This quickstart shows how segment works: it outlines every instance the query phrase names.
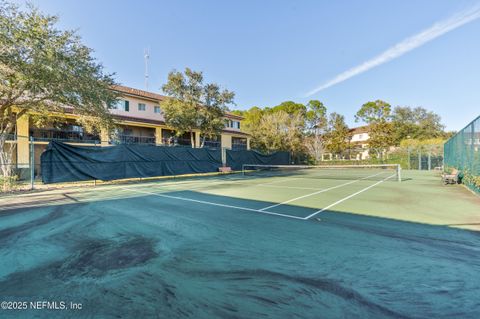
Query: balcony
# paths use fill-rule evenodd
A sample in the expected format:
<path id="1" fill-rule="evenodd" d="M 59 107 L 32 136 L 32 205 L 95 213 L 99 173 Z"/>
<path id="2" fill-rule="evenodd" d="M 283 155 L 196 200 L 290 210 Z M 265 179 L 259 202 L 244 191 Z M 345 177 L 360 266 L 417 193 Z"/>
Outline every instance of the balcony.
<path id="1" fill-rule="evenodd" d="M 100 139 L 99 135 L 95 134 L 89 134 L 82 131 L 70 131 L 66 130 L 46 129 L 31 129 L 30 132 L 30 137 L 33 137 L 34 141 L 50 141 L 54 140 L 59 141 L 77 143 L 85 143 L 98 144 L 100 143 Z"/>
<path id="2" fill-rule="evenodd" d="M 156 140 L 154 136 L 145 136 L 125 135 L 116 135 L 115 137 L 110 140 L 110 144 L 155 144 Z"/>
<path id="3" fill-rule="evenodd" d="M 191 147 L 191 142 L 190 138 L 181 138 L 173 136 L 169 137 L 166 137 L 162 138 L 162 144 L 166 146 L 178 146 Z"/>
<path id="4" fill-rule="evenodd" d="M 247 150 L 247 143 L 232 143 L 232 150 Z"/>
<path id="5" fill-rule="evenodd" d="M 207 140 L 204 142 L 204 147 L 207 148 L 221 148 L 221 141 L 217 141 Z"/>
<path id="6" fill-rule="evenodd" d="M 18 139 L 22 138 L 22 137 L 15 135 L 17 134 L 7 134 L 5 140 L 8 141 L 16 141 Z M 27 138 L 25 137 L 23 137 L 23 138 Z"/>

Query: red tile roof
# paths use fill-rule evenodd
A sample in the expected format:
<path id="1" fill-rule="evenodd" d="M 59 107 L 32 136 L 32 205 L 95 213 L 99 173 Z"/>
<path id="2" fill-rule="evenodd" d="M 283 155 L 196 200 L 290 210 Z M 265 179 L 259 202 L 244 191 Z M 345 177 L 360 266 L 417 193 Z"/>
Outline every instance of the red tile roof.
<path id="1" fill-rule="evenodd" d="M 113 85 L 112 88 L 115 91 L 126 94 L 135 96 L 154 100 L 159 102 L 168 98 L 168 97 L 155 93 L 142 90 L 129 87 L 120 85 Z M 244 118 L 241 116 L 237 115 L 230 112 L 226 112 L 226 117 L 228 118 L 241 120 Z"/>
<path id="2" fill-rule="evenodd" d="M 359 127 L 351 128 L 349 131 L 352 133 L 356 134 L 359 133 L 368 133 L 370 130 L 368 126 L 361 126 Z"/>
<path id="3" fill-rule="evenodd" d="M 115 85 L 111 87 L 113 90 L 118 92 L 136 96 L 140 97 L 147 98 L 159 101 L 166 99 L 168 97 L 155 93 L 146 91 L 128 87 L 119 85 Z"/>

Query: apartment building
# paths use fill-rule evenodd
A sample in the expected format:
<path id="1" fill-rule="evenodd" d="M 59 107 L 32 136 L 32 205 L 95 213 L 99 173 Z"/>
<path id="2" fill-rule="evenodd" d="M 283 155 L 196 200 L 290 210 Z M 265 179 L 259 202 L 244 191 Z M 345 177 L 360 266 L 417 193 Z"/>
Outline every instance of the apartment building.
<path id="1" fill-rule="evenodd" d="M 124 143 L 136 143 L 171 146 L 191 146 L 190 133 L 178 137 L 174 130 L 166 125 L 162 112 L 162 102 L 166 97 L 158 94 L 124 86 L 115 86 L 111 88 L 120 93 L 121 97 L 111 112 L 117 125 L 115 132 L 102 131 L 95 134 L 88 133 L 76 123 L 76 117 L 72 109 L 66 108 L 63 122 L 55 127 L 38 127 L 34 125 L 27 115 L 20 117 L 17 121 L 14 135 L 10 139 L 9 143 L 15 143 L 15 150 L 14 159 L 20 169 L 23 166 L 27 167 L 30 160 L 31 151 L 34 151 L 35 163 L 40 163 L 40 155 L 51 140 L 57 140 L 76 145 L 93 146 L 101 147 Z M 227 113 L 225 117 L 225 127 L 217 138 L 205 140 L 204 147 L 222 147 L 230 149 L 250 149 L 250 139 L 249 135 L 241 131 L 241 122 L 243 118 L 234 114 Z M 201 147 L 200 130 L 195 130 L 194 141 L 195 147 Z M 33 139 L 33 147 L 29 140 Z"/>

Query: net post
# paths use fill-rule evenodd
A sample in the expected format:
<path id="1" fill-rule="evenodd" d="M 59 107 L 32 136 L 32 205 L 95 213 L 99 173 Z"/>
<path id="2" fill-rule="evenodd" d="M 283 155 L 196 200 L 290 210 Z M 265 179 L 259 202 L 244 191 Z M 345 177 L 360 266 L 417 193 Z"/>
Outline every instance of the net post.
<path id="1" fill-rule="evenodd" d="M 34 188 L 34 167 L 35 163 L 34 144 L 34 139 L 32 135 L 30 138 L 30 189 L 33 190 Z"/>
<path id="2" fill-rule="evenodd" d="M 396 168 L 397 172 L 397 181 L 400 182 L 402 181 L 401 174 L 401 165 L 399 164 L 398 163 Z"/>
<path id="3" fill-rule="evenodd" d="M 242 176 L 245 176 L 245 164 L 242 164 Z"/>

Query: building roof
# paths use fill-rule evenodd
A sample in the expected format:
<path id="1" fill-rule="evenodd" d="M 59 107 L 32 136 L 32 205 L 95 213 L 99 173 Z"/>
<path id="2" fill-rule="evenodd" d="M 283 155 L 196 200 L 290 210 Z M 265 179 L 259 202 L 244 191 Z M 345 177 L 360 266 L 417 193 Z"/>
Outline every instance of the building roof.
<path id="1" fill-rule="evenodd" d="M 368 133 L 370 130 L 369 126 L 365 125 L 367 126 L 361 126 L 349 129 L 350 132 L 354 134 Z"/>
<path id="2" fill-rule="evenodd" d="M 113 115 L 113 118 L 122 121 L 127 121 L 144 123 L 160 125 L 165 125 L 165 122 L 163 121 L 151 119 L 140 118 L 128 116 L 118 115 Z M 249 136 L 249 134 L 244 132 L 233 130 L 227 129 L 229 128 L 226 128 L 222 129 L 222 132 L 231 133 L 236 135 L 240 135 Z"/>
<path id="3" fill-rule="evenodd" d="M 155 93 L 129 87 L 120 85 L 113 85 L 112 88 L 113 90 L 124 94 L 148 99 L 153 100 L 156 102 L 160 102 L 168 98 L 166 96 Z M 226 112 L 226 117 L 232 119 L 243 120 L 243 117 L 232 113 L 230 112 Z"/>
<path id="4" fill-rule="evenodd" d="M 151 99 L 158 101 L 162 101 L 168 97 L 159 94 L 142 90 L 124 86 L 120 85 L 113 85 L 112 88 L 115 91 L 129 95 L 131 95 L 144 98 Z"/>

